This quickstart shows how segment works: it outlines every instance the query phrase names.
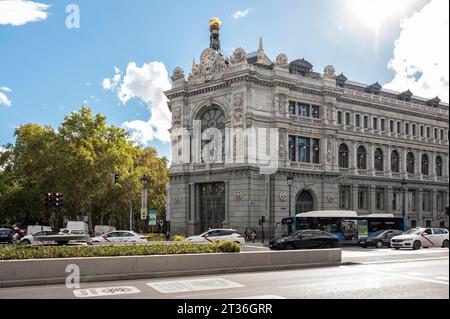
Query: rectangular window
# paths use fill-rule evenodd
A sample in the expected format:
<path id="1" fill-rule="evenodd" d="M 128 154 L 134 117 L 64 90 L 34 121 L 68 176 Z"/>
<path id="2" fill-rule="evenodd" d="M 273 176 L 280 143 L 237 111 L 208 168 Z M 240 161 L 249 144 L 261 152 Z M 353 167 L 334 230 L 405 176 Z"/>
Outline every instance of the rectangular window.
<path id="1" fill-rule="evenodd" d="M 437 140 L 438 138 L 438 130 L 436 127 L 434 130 L 434 139 Z"/>
<path id="2" fill-rule="evenodd" d="M 394 121 L 391 120 L 390 123 L 390 132 L 393 133 L 394 131 Z"/>
<path id="3" fill-rule="evenodd" d="M 429 191 L 423 191 L 423 195 L 422 208 L 423 211 L 428 212 L 431 210 L 430 204 L 431 196 L 431 192 Z"/>
<path id="4" fill-rule="evenodd" d="M 339 204 L 340 209 L 350 209 L 350 186 L 346 186 L 342 185 L 340 186 L 339 199 L 340 199 Z"/>
<path id="5" fill-rule="evenodd" d="M 416 191 L 414 190 L 409 190 L 408 193 L 408 205 L 409 211 L 416 211 Z"/>
<path id="6" fill-rule="evenodd" d="M 381 119 L 380 121 L 381 131 L 384 132 L 385 130 L 385 119 Z"/>
<path id="7" fill-rule="evenodd" d="M 401 134 L 401 122 L 397 122 L 397 134 Z"/>
<path id="8" fill-rule="evenodd" d="M 312 106 L 312 117 L 315 118 L 320 118 L 320 107 L 318 106 Z"/>
<path id="9" fill-rule="evenodd" d="M 364 116 L 364 128 L 367 129 L 368 127 L 368 116 Z"/>
<path id="10" fill-rule="evenodd" d="M 312 144 L 313 150 L 313 163 L 318 164 L 320 163 L 320 140 L 318 139 L 313 139 L 313 146 Z"/>
<path id="11" fill-rule="evenodd" d="M 408 135 L 409 135 L 409 123 L 406 123 L 405 126 L 405 134 Z"/>
<path id="12" fill-rule="evenodd" d="M 343 124 L 342 123 L 342 113 L 343 112 L 339 111 L 337 113 L 337 117 L 338 119 L 337 120 L 339 125 Z"/>
<path id="13" fill-rule="evenodd" d="M 289 104 L 289 113 L 293 115 L 296 115 L 296 103 L 292 101 L 290 101 Z"/>
<path id="14" fill-rule="evenodd" d="M 302 137 L 299 137 L 298 140 L 298 147 L 299 161 L 303 163 L 309 163 L 311 162 L 310 158 L 311 144 L 311 139 Z"/>
<path id="15" fill-rule="evenodd" d="M 428 127 L 426 128 L 427 136 L 428 139 L 432 137 L 431 136 L 430 127 Z"/>
<path id="16" fill-rule="evenodd" d="M 296 160 L 296 137 L 294 136 L 289 136 L 289 160 L 295 162 Z"/>
<path id="17" fill-rule="evenodd" d="M 360 122 L 360 116 L 358 113 L 355 118 L 356 126 L 357 127 L 359 128 L 361 123 Z"/>
<path id="18" fill-rule="evenodd" d="M 368 208 L 368 201 L 369 191 L 368 187 L 359 187 L 358 190 L 358 209 L 361 210 L 367 210 Z"/>
<path id="19" fill-rule="evenodd" d="M 383 188 L 376 188 L 375 193 L 375 204 L 377 210 L 383 210 L 385 209 L 384 205 L 385 193 L 385 189 Z"/>
<path id="20" fill-rule="evenodd" d="M 444 140 L 444 131 L 442 128 L 440 131 L 440 140 Z"/>
<path id="21" fill-rule="evenodd" d="M 437 204 L 436 208 L 438 213 L 440 213 L 444 212 L 444 192 L 440 191 L 437 194 Z"/>
<path id="22" fill-rule="evenodd" d="M 412 134 L 414 138 L 417 134 L 416 133 L 416 124 L 413 124 L 412 127 Z"/>
<path id="23" fill-rule="evenodd" d="M 350 113 L 346 112 L 345 115 L 345 124 L 346 126 L 350 126 Z"/>
<path id="24" fill-rule="evenodd" d="M 423 139 L 424 135 L 424 127 L 422 126 L 420 126 L 420 137 L 422 137 Z"/>
<path id="25" fill-rule="evenodd" d="M 299 115 L 303 117 L 310 117 L 310 106 L 305 104 L 299 104 Z"/>
<path id="26" fill-rule="evenodd" d="M 378 119 L 377 118 L 373 118 L 373 128 L 374 130 L 378 130 Z"/>
<path id="27" fill-rule="evenodd" d="M 400 203 L 401 195 L 400 190 L 398 189 L 394 189 L 393 192 L 392 203 L 392 207 L 393 211 L 399 211 L 400 209 L 401 201 Z"/>

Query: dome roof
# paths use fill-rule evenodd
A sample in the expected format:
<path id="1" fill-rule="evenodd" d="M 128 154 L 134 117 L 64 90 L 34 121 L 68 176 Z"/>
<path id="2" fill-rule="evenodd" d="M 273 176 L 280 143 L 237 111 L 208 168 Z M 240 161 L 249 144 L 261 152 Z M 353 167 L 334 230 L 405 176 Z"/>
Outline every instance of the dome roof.
<path id="1" fill-rule="evenodd" d="M 288 65 L 291 67 L 293 67 L 305 69 L 309 71 L 311 71 L 313 67 L 314 66 L 303 58 L 302 59 L 298 59 L 293 61 Z"/>

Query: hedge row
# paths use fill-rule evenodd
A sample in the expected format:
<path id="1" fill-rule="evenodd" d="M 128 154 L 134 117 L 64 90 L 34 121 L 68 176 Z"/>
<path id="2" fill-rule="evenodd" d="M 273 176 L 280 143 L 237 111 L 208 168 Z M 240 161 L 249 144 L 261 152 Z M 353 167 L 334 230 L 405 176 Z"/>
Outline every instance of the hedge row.
<path id="1" fill-rule="evenodd" d="M 99 257 L 120 256 L 137 256 L 160 255 L 183 254 L 228 253 L 240 252 L 240 245 L 231 241 L 224 241 L 210 244 L 195 244 L 189 243 L 161 244 L 143 245 L 121 246 L 54 246 L 26 247 L 20 246 L 16 248 L 10 247 L 0 249 L 0 260 L 46 259 L 55 258 Z"/>

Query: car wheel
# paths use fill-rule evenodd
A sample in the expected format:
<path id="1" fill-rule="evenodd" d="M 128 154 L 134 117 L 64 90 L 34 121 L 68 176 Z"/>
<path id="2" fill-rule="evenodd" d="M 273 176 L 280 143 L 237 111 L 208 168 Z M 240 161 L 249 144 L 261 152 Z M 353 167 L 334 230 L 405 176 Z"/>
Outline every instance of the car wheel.
<path id="1" fill-rule="evenodd" d="M 286 250 L 293 250 L 294 248 L 292 244 L 286 244 L 285 247 Z"/>
<path id="2" fill-rule="evenodd" d="M 380 249 L 383 248 L 384 245 L 382 241 L 380 240 L 381 241 L 377 241 L 376 244 L 376 248 Z"/>
<path id="3" fill-rule="evenodd" d="M 443 248 L 449 248 L 449 241 L 448 240 L 444 240 L 443 244 L 442 245 Z"/>
<path id="4" fill-rule="evenodd" d="M 362 248 L 368 248 L 368 245 L 366 244 L 361 245 Z"/>
<path id="5" fill-rule="evenodd" d="M 27 239 L 23 240 L 20 244 L 21 245 L 25 245 L 23 246 L 30 245 L 31 245 L 31 242 Z"/>
<path id="6" fill-rule="evenodd" d="M 420 241 L 416 240 L 413 244 L 413 250 L 419 250 L 421 247 L 422 246 Z"/>
<path id="7" fill-rule="evenodd" d="M 395 247 L 395 250 L 399 250 L 400 248 L 399 247 Z"/>

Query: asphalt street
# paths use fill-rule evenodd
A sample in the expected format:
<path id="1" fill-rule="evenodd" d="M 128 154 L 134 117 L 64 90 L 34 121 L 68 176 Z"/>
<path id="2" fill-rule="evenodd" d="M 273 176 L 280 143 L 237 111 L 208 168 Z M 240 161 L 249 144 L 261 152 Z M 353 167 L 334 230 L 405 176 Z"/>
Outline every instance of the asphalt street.
<path id="1" fill-rule="evenodd" d="M 448 249 L 423 249 L 419 251 L 407 250 L 344 248 L 343 255 L 344 265 L 336 267 L 313 268 L 296 270 L 231 274 L 152 279 L 148 280 L 117 281 L 90 283 L 82 283 L 79 289 L 59 285 L 0 289 L 0 299 L 19 298 L 50 299 L 83 298 L 87 299 L 100 298 L 171 299 L 319 299 L 410 299 L 449 298 L 449 256 Z"/>

